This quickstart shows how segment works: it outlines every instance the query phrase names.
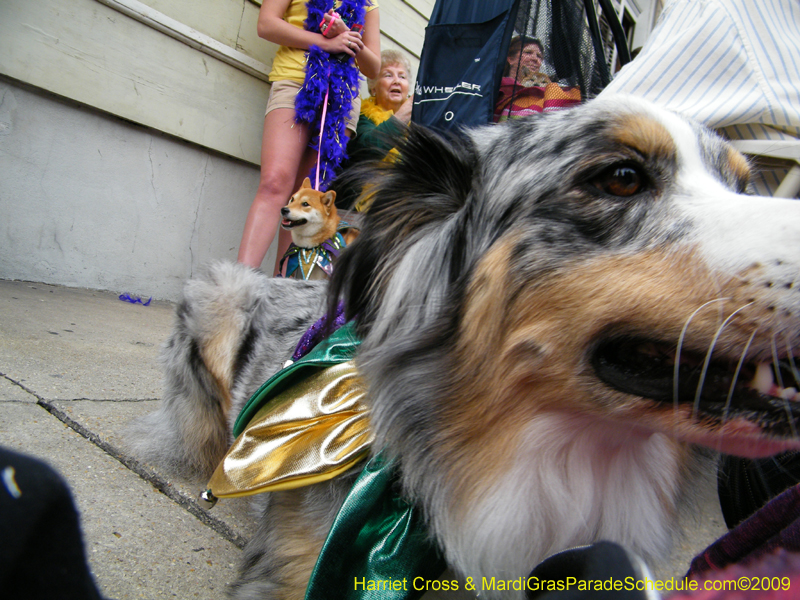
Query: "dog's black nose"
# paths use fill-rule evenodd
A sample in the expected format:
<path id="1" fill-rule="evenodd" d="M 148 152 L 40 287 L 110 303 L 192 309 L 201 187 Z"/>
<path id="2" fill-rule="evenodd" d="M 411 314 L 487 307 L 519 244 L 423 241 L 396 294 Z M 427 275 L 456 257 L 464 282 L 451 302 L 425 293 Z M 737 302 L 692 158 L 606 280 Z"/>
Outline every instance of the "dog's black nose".
<path id="1" fill-rule="evenodd" d="M 289 213 L 289 209 L 288 207 L 285 207 L 281 208 L 281 213 L 283 216 L 287 216 Z"/>

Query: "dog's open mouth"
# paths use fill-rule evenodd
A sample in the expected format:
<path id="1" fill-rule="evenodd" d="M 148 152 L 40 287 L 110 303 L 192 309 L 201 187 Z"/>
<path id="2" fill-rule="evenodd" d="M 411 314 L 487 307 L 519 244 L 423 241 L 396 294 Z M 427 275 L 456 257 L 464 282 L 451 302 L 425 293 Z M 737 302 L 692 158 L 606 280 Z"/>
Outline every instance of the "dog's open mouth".
<path id="1" fill-rule="evenodd" d="M 286 229 L 292 229 L 290 228 L 301 226 L 307 223 L 306 219 L 291 220 L 289 219 L 283 219 L 281 222 L 282 227 Z"/>
<path id="2" fill-rule="evenodd" d="M 683 350 L 678 357 L 675 345 L 639 338 L 622 337 L 603 341 L 597 347 L 592 357 L 592 364 L 599 378 L 608 385 L 622 392 L 647 398 L 666 404 L 691 405 L 696 417 L 722 422 L 735 418 L 745 418 L 773 435 L 792 436 L 797 434 L 800 416 L 800 395 L 798 391 L 797 359 L 792 357 L 778 361 L 777 366 L 766 362 L 738 364 L 738 361 L 710 360 L 707 367 L 705 354 Z"/>

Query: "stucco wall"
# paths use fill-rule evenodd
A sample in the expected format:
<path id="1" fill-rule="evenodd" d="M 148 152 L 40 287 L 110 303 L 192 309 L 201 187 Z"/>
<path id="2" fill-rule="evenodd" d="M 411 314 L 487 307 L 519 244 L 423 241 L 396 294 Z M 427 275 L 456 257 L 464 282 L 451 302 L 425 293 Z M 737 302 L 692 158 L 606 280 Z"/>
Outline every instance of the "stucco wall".
<path id="1" fill-rule="evenodd" d="M 185 280 L 210 259 L 235 259 L 244 220 L 257 185 L 258 167 L 99 112 L 6 79 L 0 81 L 0 278 L 37 281 L 176 299 Z M 265 259 L 264 266 L 274 264 L 274 249 Z"/>
<path id="2" fill-rule="evenodd" d="M 0 0 L 0 277 L 117 291 L 175 300 L 185 280 L 209 259 L 235 259 L 246 214 L 256 189 L 264 109 L 270 88 L 266 77 L 276 47 L 254 35 L 259 3 L 245 0 Z M 381 0 L 382 44 L 418 55 L 433 0 Z M 265 271 L 271 271 L 275 259 L 274 245 L 263 261 Z"/>

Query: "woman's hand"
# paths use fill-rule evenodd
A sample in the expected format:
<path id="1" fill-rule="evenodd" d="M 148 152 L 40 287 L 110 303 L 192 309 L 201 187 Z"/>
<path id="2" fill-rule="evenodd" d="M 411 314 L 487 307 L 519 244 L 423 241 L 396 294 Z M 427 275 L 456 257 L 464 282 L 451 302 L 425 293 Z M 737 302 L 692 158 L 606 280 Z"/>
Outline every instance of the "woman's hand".
<path id="1" fill-rule="evenodd" d="M 291 0 L 263 0 L 259 15 L 257 30 L 259 37 L 282 46 L 306 50 L 315 45 L 332 54 L 345 53 L 354 57 L 364 44 L 359 33 L 349 31 L 344 23 L 339 18 L 333 23 L 332 28 L 341 27 L 341 32 L 332 38 L 327 38 L 320 33 L 312 32 L 291 25 L 283 19 Z"/>
<path id="2" fill-rule="evenodd" d="M 323 16 L 323 23 L 325 24 L 320 29 L 325 31 L 324 35 L 328 38 L 333 38 L 347 31 L 348 27 L 333 9 L 331 9 Z"/>
<path id="3" fill-rule="evenodd" d="M 331 54 L 339 54 L 344 53 L 354 57 L 364 48 L 364 43 L 361 34 L 356 31 L 350 30 L 345 30 L 344 32 L 329 40 L 325 44 L 320 46 Z"/>
<path id="4" fill-rule="evenodd" d="M 300 49 L 308 49 L 315 44 L 331 54 L 346 54 L 357 58 L 357 62 L 360 72 L 369 78 L 377 77 L 380 70 L 380 32 L 379 9 L 368 11 L 365 17 L 363 39 L 360 33 L 346 30 L 332 38 L 327 38 L 320 33 L 312 32 L 291 25 L 283 19 L 291 0 L 263 0 L 259 15 L 257 30 L 259 37 L 280 45 Z"/>
<path id="5" fill-rule="evenodd" d="M 407 125 L 410 121 L 413 104 L 413 95 L 410 95 L 404 102 L 400 107 L 394 114 L 394 117 L 401 121 L 402 123 Z"/>

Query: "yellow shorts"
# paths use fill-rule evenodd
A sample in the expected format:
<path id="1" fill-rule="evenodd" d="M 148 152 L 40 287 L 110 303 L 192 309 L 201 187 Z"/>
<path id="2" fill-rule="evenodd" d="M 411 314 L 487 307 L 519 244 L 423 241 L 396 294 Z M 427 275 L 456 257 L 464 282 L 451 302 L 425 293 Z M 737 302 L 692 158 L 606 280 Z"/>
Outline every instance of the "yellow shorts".
<path id="1" fill-rule="evenodd" d="M 295 99 L 302 86 L 301 83 L 291 80 L 281 80 L 271 83 L 271 90 L 265 114 L 277 108 L 289 108 L 294 110 L 295 106 Z M 346 128 L 355 134 L 360 112 L 361 100 L 360 95 L 354 99 L 350 116 L 347 121 Z"/>

